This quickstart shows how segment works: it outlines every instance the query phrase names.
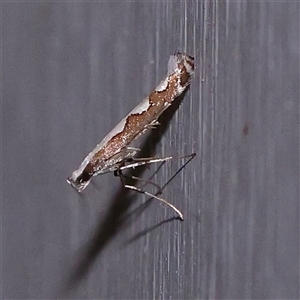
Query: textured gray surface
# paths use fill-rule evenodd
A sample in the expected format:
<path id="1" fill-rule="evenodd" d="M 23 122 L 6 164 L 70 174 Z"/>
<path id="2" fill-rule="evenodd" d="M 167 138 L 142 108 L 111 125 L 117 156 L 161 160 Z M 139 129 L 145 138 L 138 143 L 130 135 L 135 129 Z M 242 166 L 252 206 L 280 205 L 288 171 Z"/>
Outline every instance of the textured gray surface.
<path id="1" fill-rule="evenodd" d="M 299 297 L 299 2 L 198 2 L 194 1 L 154 2 L 131 1 L 106 3 L 60 2 L 2 2 L 2 139 L 3 143 L 2 170 L 2 299 L 37 299 L 62 298 L 85 299 L 237 299 L 261 298 L 294 299 Z M 128 194 L 121 189 L 119 180 L 111 174 L 101 176 L 80 196 L 66 183 L 66 179 L 86 155 L 116 123 L 156 85 L 165 73 L 169 54 L 180 49 L 196 57 L 196 74 L 190 90 L 166 127 L 162 138 L 155 136 L 150 140 L 158 156 L 197 153 L 196 158 L 165 188 L 164 197 L 182 209 L 186 221 L 172 220 L 174 212 L 154 201 L 142 207 L 144 196 Z M 165 165 L 155 177 L 156 182 L 163 184 L 181 165 L 175 161 Z"/>

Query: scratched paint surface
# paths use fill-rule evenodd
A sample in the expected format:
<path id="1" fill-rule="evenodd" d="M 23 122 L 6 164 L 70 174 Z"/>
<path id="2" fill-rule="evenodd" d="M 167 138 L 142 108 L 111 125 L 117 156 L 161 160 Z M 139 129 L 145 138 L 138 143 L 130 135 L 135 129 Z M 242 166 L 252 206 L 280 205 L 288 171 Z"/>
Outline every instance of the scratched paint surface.
<path id="1" fill-rule="evenodd" d="M 2 183 L 2 299 L 47 299 L 61 298 L 84 299 L 229 299 L 264 298 L 299 299 L 299 23 L 299 4 L 290 2 L 208 2 L 184 1 L 134 2 L 121 3 L 21 2 L 2 3 L 2 134 L 3 144 Z M 164 196 L 181 209 L 186 221 L 169 220 L 175 215 L 168 208 L 153 202 L 140 207 L 144 196 L 124 192 L 119 181 L 111 174 L 100 176 L 81 197 L 65 183 L 65 179 L 80 160 L 128 111 L 142 100 L 164 75 L 169 53 L 181 50 L 195 56 L 195 78 L 180 107 L 146 144 L 145 153 L 163 155 L 179 155 L 197 152 L 197 157 L 164 189 Z M 153 179 L 161 185 L 181 167 L 181 162 L 174 161 L 163 166 Z M 143 176 L 149 175 L 156 169 L 152 167 Z"/>

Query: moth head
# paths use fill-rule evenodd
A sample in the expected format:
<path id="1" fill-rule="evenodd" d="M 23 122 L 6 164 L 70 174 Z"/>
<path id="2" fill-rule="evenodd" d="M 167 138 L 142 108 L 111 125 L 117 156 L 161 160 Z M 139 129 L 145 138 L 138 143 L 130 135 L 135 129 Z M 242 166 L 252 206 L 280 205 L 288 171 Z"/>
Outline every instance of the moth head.
<path id="1" fill-rule="evenodd" d="M 87 187 L 90 182 L 92 176 L 90 174 L 83 172 L 79 173 L 77 170 L 73 172 L 71 176 L 67 178 L 67 182 L 74 188 L 79 192 L 81 192 Z"/>

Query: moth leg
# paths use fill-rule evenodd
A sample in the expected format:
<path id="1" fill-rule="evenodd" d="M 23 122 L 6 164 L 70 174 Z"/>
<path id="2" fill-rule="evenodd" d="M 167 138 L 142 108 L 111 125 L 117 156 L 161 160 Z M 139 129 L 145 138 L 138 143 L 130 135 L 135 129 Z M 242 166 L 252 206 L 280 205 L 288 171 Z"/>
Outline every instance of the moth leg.
<path id="1" fill-rule="evenodd" d="M 146 129 L 156 129 L 158 125 L 159 127 L 160 123 L 157 121 L 156 121 L 150 124 L 146 125 Z"/>
<path id="2" fill-rule="evenodd" d="M 183 220 L 183 215 L 180 210 L 166 200 L 134 186 L 125 184 L 124 179 L 126 176 L 122 174 L 123 169 L 133 168 L 144 165 L 154 163 L 160 162 L 164 162 L 174 158 L 175 157 L 169 156 L 171 157 L 159 158 L 138 158 L 132 157 L 124 159 L 122 163 L 119 167 L 115 172 L 116 176 L 120 177 L 121 182 L 124 187 L 149 196 L 154 198 L 162 202 L 174 210 L 178 214 L 180 219 Z M 193 153 L 188 155 L 177 157 L 175 159 L 188 159 L 188 161 L 174 174 L 160 190 L 162 191 L 185 166 L 195 157 L 196 153 Z M 147 180 L 142 179 L 143 181 Z M 151 181 L 149 182 L 154 184 Z M 128 165 L 124 164 L 128 163 Z M 133 178 L 135 177 L 130 177 Z"/>
<path id="3" fill-rule="evenodd" d="M 125 146 L 127 147 L 123 147 L 120 151 L 121 152 L 119 152 L 114 155 L 120 155 L 120 153 L 124 153 L 124 158 L 125 156 L 124 160 L 126 160 L 126 157 L 130 157 L 130 158 L 135 156 L 140 150 L 141 149 L 133 147 Z"/>
<path id="4" fill-rule="evenodd" d="M 122 150 L 129 152 L 134 151 L 134 152 L 138 152 L 142 149 L 139 148 L 126 146 L 126 148 L 125 146 Z"/>
<path id="5" fill-rule="evenodd" d="M 183 221 L 183 215 L 179 209 L 178 209 L 173 205 L 164 199 L 157 196 L 141 189 L 137 187 L 125 184 L 124 179 L 125 178 L 122 173 L 121 170 L 119 170 L 118 175 L 119 176 L 122 183 L 125 188 L 136 191 L 137 192 L 147 195 L 156 199 L 161 202 L 162 202 L 171 208 L 178 214 L 179 218 Z"/>
<path id="6" fill-rule="evenodd" d="M 155 121 L 150 124 L 153 126 L 159 126 L 161 124 L 157 121 Z"/>
<path id="7" fill-rule="evenodd" d="M 187 163 L 192 159 L 195 157 L 196 153 L 193 153 L 191 154 L 178 157 L 168 156 L 170 157 L 158 158 L 153 157 L 147 158 L 134 158 L 136 157 L 125 158 L 123 164 L 119 169 L 120 170 L 128 169 L 129 168 L 133 168 L 148 164 L 160 162 L 164 162 L 173 159 L 189 159 Z M 126 166 L 126 162 L 128 163 Z"/>
<path id="8" fill-rule="evenodd" d="M 146 184 L 150 184 L 156 187 L 157 189 L 156 195 L 162 194 L 162 189 L 159 185 L 154 182 L 150 180 L 143 179 L 143 178 L 131 175 L 126 175 L 121 172 L 121 170 L 116 170 L 114 175 L 118 177 L 121 177 L 129 179 L 137 180 L 145 182 Z"/>
<path id="9" fill-rule="evenodd" d="M 130 168 L 133 168 L 153 163 L 162 162 L 172 159 L 174 157 L 156 158 L 139 158 L 132 157 L 128 158 L 125 158 L 124 160 L 124 164 L 118 169 L 122 170 Z M 127 165 L 125 164 L 128 163 Z"/>

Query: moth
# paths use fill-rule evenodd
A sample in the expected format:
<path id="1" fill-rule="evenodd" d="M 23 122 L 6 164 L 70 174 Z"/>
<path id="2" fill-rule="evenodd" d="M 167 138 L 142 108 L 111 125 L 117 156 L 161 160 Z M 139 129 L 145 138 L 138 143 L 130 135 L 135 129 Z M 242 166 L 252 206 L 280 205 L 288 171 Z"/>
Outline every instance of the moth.
<path id="1" fill-rule="evenodd" d="M 160 162 L 172 159 L 172 157 L 160 158 L 136 158 L 139 149 L 132 146 L 132 143 L 145 133 L 159 124 L 157 121 L 160 116 L 174 101 L 179 96 L 189 87 L 194 71 L 194 58 L 184 53 L 176 53 L 169 58 L 167 75 L 149 95 L 126 115 L 104 138 L 87 156 L 80 165 L 66 181 L 79 192 L 83 191 L 91 181 L 92 177 L 109 172 L 115 172 L 118 176 L 122 177 L 122 170 L 132 168 L 151 163 Z M 144 191 L 137 187 L 124 184 L 125 187 L 148 195 L 155 198 L 164 203 L 176 211 L 181 219 L 183 219 L 183 215 L 175 206 L 163 199 L 157 196 Z M 191 153 L 190 158 L 196 155 Z"/>

